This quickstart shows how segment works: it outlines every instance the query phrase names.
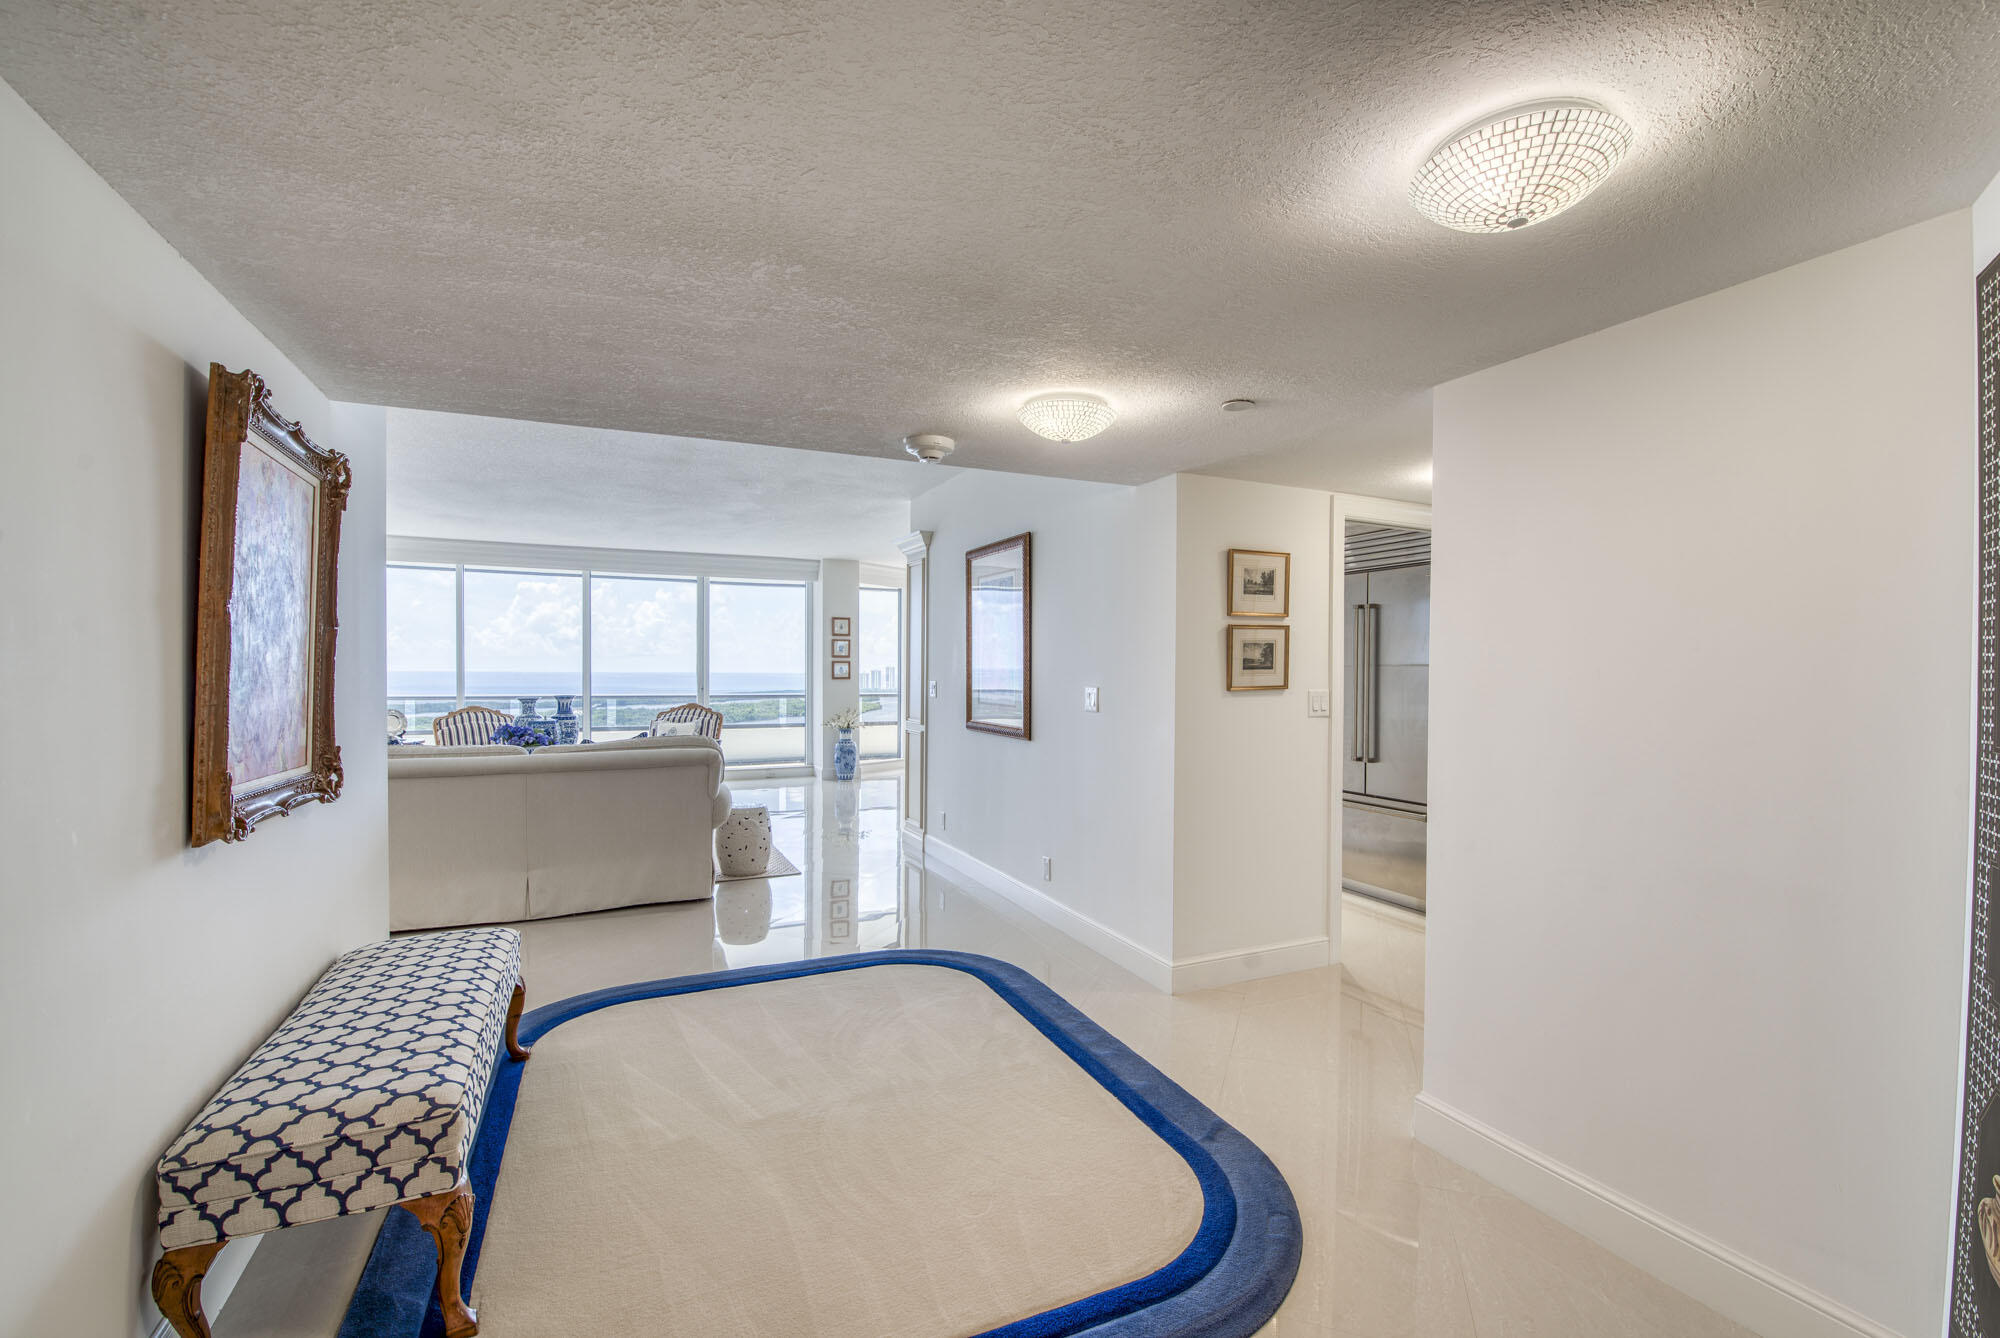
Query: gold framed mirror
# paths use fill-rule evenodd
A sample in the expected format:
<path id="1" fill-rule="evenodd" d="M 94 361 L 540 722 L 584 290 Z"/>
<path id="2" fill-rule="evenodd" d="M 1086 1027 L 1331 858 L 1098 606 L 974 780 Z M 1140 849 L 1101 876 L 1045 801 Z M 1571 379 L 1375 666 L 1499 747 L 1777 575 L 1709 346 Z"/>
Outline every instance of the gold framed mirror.
<path id="1" fill-rule="evenodd" d="M 1031 535 L 1025 532 L 966 553 L 966 728 L 1025 740 L 1032 739 L 1032 586 Z"/>

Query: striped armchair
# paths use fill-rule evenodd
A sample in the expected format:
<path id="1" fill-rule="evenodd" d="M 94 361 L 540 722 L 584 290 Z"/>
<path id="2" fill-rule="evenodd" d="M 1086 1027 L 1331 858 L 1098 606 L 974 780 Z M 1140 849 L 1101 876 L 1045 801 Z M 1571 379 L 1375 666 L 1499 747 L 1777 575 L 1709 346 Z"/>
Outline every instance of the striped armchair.
<path id="1" fill-rule="evenodd" d="M 659 735 L 661 724 L 669 722 L 693 722 L 697 724 L 702 735 L 719 743 L 723 724 L 723 717 L 720 711 L 695 703 L 684 703 L 657 713 L 648 731 L 648 735 Z"/>
<path id="2" fill-rule="evenodd" d="M 470 705 L 450 711 L 435 718 L 433 725 L 433 742 L 439 746 L 472 746 L 489 744 L 496 729 L 513 718 L 507 712 L 484 706 Z"/>

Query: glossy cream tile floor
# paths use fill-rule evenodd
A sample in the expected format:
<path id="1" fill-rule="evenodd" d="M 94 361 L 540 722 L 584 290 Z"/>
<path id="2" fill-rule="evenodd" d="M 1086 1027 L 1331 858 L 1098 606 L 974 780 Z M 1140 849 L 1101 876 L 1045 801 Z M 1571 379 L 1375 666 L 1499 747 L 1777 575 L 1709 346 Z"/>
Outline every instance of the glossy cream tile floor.
<path id="1" fill-rule="evenodd" d="M 1410 1122 L 1423 1059 L 1423 932 L 1420 919 L 1350 897 L 1342 919 L 1343 965 L 1190 995 L 1167 997 L 1009 905 L 905 856 L 899 847 L 899 779 L 887 776 L 853 783 L 733 784 L 738 803 L 771 807 L 777 844 L 805 873 L 797 878 L 720 884 L 717 899 L 522 924 L 529 1006 L 611 984 L 720 968 L 892 946 L 930 946 L 981 952 L 1016 963 L 1048 983 L 1249 1135 L 1276 1160 L 1303 1212 L 1306 1252 L 1294 1290 L 1263 1334 L 1269 1338 L 1718 1338 L 1747 1332 L 1414 1142 Z M 263 1242 L 215 1326 L 216 1338 L 332 1338 L 382 1216 L 375 1214 L 276 1233 Z"/>

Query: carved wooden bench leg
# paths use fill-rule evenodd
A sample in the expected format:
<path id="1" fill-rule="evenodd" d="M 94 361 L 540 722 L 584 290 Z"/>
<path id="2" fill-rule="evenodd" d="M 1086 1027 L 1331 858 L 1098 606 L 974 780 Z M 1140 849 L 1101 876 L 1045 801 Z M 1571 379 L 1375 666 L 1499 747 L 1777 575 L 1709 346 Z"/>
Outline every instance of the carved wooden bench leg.
<path id="1" fill-rule="evenodd" d="M 518 1027 L 524 1006 L 525 994 L 524 985 L 517 983 L 512 994 L 506 1023 L 505 1042 L 509 1055 L 518 1062 L 529 1058 L 532 1048 L 521 1045 L 518 1038 Z"/>
<path id="2" fill-rule="evenodd" d="M 157 1306 L 181 1338 L 212 1338 L 201 1304 L 201 1281 L 225 1242 L 217 1241 L 205 1244 L 167 1250 L 155 1265 L 151 1282 L 152 1294 Z"/>
<path id="3" fill-rule="evenodd" d="M 465 1303 L 461 1285 L 461 1270 L 473 1220 L 475 1197 L 468 1185 L 461 1183 L 457 1188 L 443 1193 L 404 1202 L 400 1205 L 416 1216 L 436 1245 L 439 1257 L 437 1292 L 448 1338 L 470 1338 L 478 1332 L 477 1313 Z"/>

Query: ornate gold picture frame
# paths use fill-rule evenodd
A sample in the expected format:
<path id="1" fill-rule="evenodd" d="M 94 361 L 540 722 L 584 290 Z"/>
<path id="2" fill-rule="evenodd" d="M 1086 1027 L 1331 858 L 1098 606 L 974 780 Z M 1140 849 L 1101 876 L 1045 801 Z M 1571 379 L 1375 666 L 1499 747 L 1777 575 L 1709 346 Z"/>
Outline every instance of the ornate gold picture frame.
<path id="1" fill-rule="evenodd" d="M 196 642 L 191 844 L 242 841 L 262 820 L 311 802 L 332 802 L 342 791 L 342 772 L 334 725 L 334 679 L 339 529 L 352 478 L 346 457 L 311 443 L 298 423 L 278 416 L 262 378 L 211 364 L 204 458 Z"/>

